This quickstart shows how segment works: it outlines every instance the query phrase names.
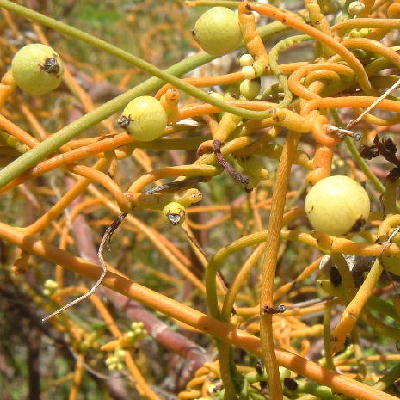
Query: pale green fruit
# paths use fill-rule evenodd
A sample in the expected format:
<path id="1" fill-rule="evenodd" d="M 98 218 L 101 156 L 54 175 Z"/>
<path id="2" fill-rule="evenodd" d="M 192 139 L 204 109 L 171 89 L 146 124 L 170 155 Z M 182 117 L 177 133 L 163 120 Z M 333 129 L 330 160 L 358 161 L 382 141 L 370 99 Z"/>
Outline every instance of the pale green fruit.
<path id="1" fill-rule="evenodd" d="M 204 51 L 217 56 L 222 55 L 236 49 L 240 44 L 242 40 L 242 34 L 240 29 L 238 16 L 231 9 L 223 7 L 214 7 L 202 14 L 195 24 L 193 32 L 194 37 Z"/>
<path id="2" fill-rule="evenodd" d="M 261 88 L 261 83 L 259 79 L 254 80 L 244 79 L 239 86 L 240 94 L 249 100 L 253 100 L 259 93 Z"/>
<path id="3" fill-rule="evenodd" d="M 244 66 L 241 71 L 246 79 L 254 79 L 256 76 L 256 72 L 253 66 Z"/>
<path id="4" fill-rule="evenodd" d="M 305 200 L 305 210 L 312 225 L 315 230 L 331 235 L 337 236 L 346 234 L 357 229 L 368 217 L 370 210 L 370 201 L 366 190 L 357 182 L 346 176 L 340 175 L 335 175 L 323 179 L 316 184 L 309 192 Z"/>
<path id="5" fill-rule="evenodd" d="M 151 141 L 157 139 L 164 133 L 167 123 L 167 115 L 163 107 L 159 101 L 153 97 L 149 96 L 140 96 L 129 102 L 123 111 L 121 116 L 118 120 L 118 124 L 122 127 L 137 140 L 142 141 Z"/>
<path id="6" fill-rule="evenodd" d="M 239 63 L 241 67 L 249 66 L 253 65 L 254 61 L 254 60 L 251 54 L 246 53 L 242 55 L 239 60 Z"/>
<path id="7" fill-rule="evenodd" d="M 63 64 L 59 56 L 51 47 L 41 44 L 30 44 L 21 48 L 15 55 L 11 64 L 11 71 L 17 86 L 32 95 L 39 95 L 47 93 L 52 90 L 56 89 L 61 83 L 64 70 Z"/>
<path id="8" fill-rule="evenodd" d="M 400 275 L 400 257 L 393 255 L 386 255 L 388 256 L 383 256 L 381 259 L 381 263 L 385 270 L 396 275 Z"/>

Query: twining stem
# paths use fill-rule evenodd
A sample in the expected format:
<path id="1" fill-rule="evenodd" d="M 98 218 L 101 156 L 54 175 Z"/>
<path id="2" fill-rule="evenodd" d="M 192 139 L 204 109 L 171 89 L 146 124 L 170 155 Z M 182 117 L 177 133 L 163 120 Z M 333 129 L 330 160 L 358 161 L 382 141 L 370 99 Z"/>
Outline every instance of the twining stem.
<path id="1" fill-rule="evenodd" d="M 80 353 L 77 356 L 76 366 L 73 379 L 72 386 L 70 390 L 69 396 L 69 400 L 77 400 L 78 398 L 79 389 L 81 385 L 83 378 L 85 370 L 84 365 L 84 354 Z"/>
<path id="2" fill-rule="evenodd" d="M 293 99 L 293 95 L 288 86 L 287 76 L 283 74 L 278 63 L 278 59 L 281 52 L 298 43 L 309 40 L 313 40 L 310 36 L 306 35 L 296 35 L 280 41 L 272 48 L 269 54 L 268 63 L 271 70 L 278 78 L 281 86 L 284 92 L 284 98 L 280 103 L 280 107 L 288 107 Z"/>
<path id="3" fill-rule="evenodd" d="M 286 142 L 282 151 L 272 198 L 272 205 L 268 227 L 268 235 L 266 243 L 266 255 L 263 263 L 262 272 L 262 287 L 260 303 L 261 323 L 260 327 L 261 331 L 262 354 L 268 373 L 268 383 L 272 400 L 279 400 L 283 399 L 282 390 L 278 366 L 275 354 L 275 350 L 272 326 L 272 313 L 262 313 L 266 306 L 273 310 L 273 286 L 277 262 L 280 243 L 280 231 L 282 226 L 283 214 L 286 201 L 286 195 L 289 177 L 296 150 L 299 140 L 299 134 L 293 132 L 289 132 Z"/>
<path id="4" fill-rule="evenodd" d="M 0 171 L 0 187 L 4 186 L 12 180 L 41 161 L 48 156 L 57 151 L 60 147 L 79 134 L 100 122 L 124 107 L 128 102 L 134 98 L 148 93 L 161 87 L 164 82 L 158 78 L 152 77 L 121 95 L 102 105 L 66 126 L 50 137 L 39 144 L 31 150 L 25 153 Z M 169 74 L 181 75 L 197 66 L 210 61 L 210 57 L 204 53 L 201 53 L 178 63 L 168 69 Z"/>
<path id="5" fill-rule="evenodd" d="M 231 312 L 238 292 L 240 287 L 244 282 L 251 270 L 264 252 L 265 250 L 265 243 L 261 243 L 255 250 L 245 263 L 239 272 L 236 276 L 234 281 L 228 290 L 224 300 L 221 316 L 221 320 L 224 322 L 230 322 Z M 227 380 L 232 390 L 235 390 L 234 383 L 234 379 L 232 380 L 236 374 L 236 370 L 234 365 L 232 362 L 232 356 L 231 343 L 224 341 L 218 341 L 219 363 L 222 378 L 222 371 L 224 371 L 225 379 L 223 379 L 225 390 L 227 387 Z M 231 399 L 231 397 L 226 397 L 227 399 Z M 225 391 L 226 396 L 227 391 Z"/>
<path id="6" fill-rule="evenodd" d="M 84 42 L 104 51 L 129 63 L 148 73 L 165 81 L 186 92 L 192 96 L 209 103 L 217 106 L 226 111 L 237 114 L 249 119 L 263 119 L 268 113 L 262 113 L 245 110 L 229 105 L 215 97 L 211 96 L 194 86 L 176 77 L 175 74 L 162 70 L 140 58 L 129 53 L 103 40 L 69 25 L 39 13 L 33 10 L 18 5 L 7 0 L 0 0 L 0 6 L 41 24 L 49 27 L 59 32 Z"/>
<path id="7" fill-rule="evenodd" d="M 381 193 L 385 193 L 385 188 L 383 184 L 379 180 L 369 167 L 367 163 L 361 156 L 352 139 L 347 136 L 343 139 L 354 160 L 375 188 L 375 189 Z M 343 125 L 339 117 L 338 113 L 336 109 L 332 109 L 331 114 L 333 117 L 337 126 L 340 127 Z"/>
<path id="8" fill-rule="evenodd" d="M 351 52 L 340 43 L 336 41 L 330 36 L 292 17 L 281 10 L 269 5 L 255 3 L 251 3 L 251 9 L 261 14 L 281 21 L 291 27 L 309 35 L 331 49 L 342 57 L 354 71 L 361 87 L 365 93 L 370 94 L 375 93 L 368 79 L 368 76 L 362 64 Z"/>
<path id="9" fill-rule="evenodd" d="M 195 97 L 221 108 L 222 110 L 237 114 L 249 119 L 261 119 L 270 114 L 268 111 L 259 112 L 244 110 L 238 107 L 228 105 L 224 102 L 177 78 L 187 72 L 201 65 L 212 61 L 214 57 L 206 53 L 200 53 L 185 59 L 164 71 L 108 43 L 78 29 L 24 7 L 6 0 L 0 0 L 0 7 L 14 12 L 29 19 L 94 46 L 144 70 L 154 76 L 130 90 L 97 108 L 62 129 L 11 163 L 0 171 L 0 188 L 51 154 L 68 141 L 82 132 L 125 107 L 128 102 L 134 98 L 160 88 L 166 81 L 183 90 Z M 262 37 L 268 36 L 286 29 L 282 24 L 279 23 L 273 26 L 269 25 L 259 32 Z"/>
<path id="10" fill-rule="evenodd" d="M 378 258 L 377 257 L 367 276 L 367 277 L 354 297 L 349 303 L 343 313 L 340 321 L 335 328 L 332 336 L 335 340 L 333 347 L 333 351 L 340 351 L 343 346 L 347 334 L 348 334 L 352 331 L 368 299 L 372 294 L 375 287 L 383 270 Z"/>
<path id="11" fill-rule="evenodd" d="M 259 355 L 260 340 L 256 337 L 236 329 L 230 325 L 217 320 L 196 310 L 136 283 L 120 275 L 109 272 L 103 282 L 105 286 L 129 298 L 139 301 L 144 304 L 206 333 L 212 335 L 255 354 Z M 353 398 L 365 400 L 395 400 L 395 397 L 366 385 L 324 368 L 295 354 L 276 349 L 276 354 L 279 364 L 318 383 L 329 386 L 333 390 Z M 49 244 L 30 236 L 21 233 L 0 222 L 0 237 L 21 247 L 28 252 L 44 258 L 91 279 L 97 279 L 100 275 L 100 269 L 97 265 L 74 256 Z"/>
<path id="12" fill-rule="evenodd" d="M 331 343 L 331 314 L 333 305 L 336 304 L 336 300 L 327 301 L 324 307 L 324 351 L 326 367 L 330 369 L 335 371 L 335 366 L 333 360 L 332 348 Z"/>

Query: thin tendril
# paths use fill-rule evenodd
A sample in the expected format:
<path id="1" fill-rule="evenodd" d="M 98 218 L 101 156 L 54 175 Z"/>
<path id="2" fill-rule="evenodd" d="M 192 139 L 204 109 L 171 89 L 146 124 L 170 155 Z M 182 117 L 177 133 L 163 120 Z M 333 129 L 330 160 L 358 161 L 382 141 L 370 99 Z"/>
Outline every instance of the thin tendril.
<path id="1" fill-rule="evenodd" d="M 98 251 L 97 255 L 102 269 L 102 273 L 96 282 L 88 292 L 81 296 L 68 303 L 62 307 L 58 309 L 51 314 L 42 319 L 43 323 L 55 316 L 63 312 L 73 306 L 81 302 L 89 297 L 94 294 L 97 289 L 101 284 L 106 275 L 108 270 L 103 258 L 103 251 L 104 245 L 109 245 L 111 238 L 115 231 L 120 225 L 127 215 L 127 213 L 121 213 L 106 230 L 102 238 Z"/>

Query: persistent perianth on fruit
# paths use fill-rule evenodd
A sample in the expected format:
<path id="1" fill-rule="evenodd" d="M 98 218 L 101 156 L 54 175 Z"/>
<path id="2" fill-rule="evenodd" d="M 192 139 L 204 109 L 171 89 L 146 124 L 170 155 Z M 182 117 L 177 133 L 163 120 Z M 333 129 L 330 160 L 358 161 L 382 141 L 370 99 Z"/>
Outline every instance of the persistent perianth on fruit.
<path id="1" fill-rule="evenodd" d="M 56 89 L 61 84 L 64 69 L 63 64 L 59 56 L 51 47 L 41 44 L 30 44 L 21 48 L 15 55 L 12 61 L 11 67 L 11 71 L 17 86 L 30 94 L 35 95 L 45 94 L 52 90 Z"/>
<path id="2" fill-rule="evenodd" d="M 167 114 L 166 112 L 158 100 L 150 96 L 140 96 L 129 102 L 123 111 L 117 122 L 119 126 L 127 130 L 127 132 L 139 141 L 151 141 L 157 139 L 164 133 L 167 123 Z"/>
<path id="3" fill-rule="evenodd" d="M 306 197 L 305 202 L 305 209 L 311 224 L 315 230 L 331 235 L 344 235 L 350 232 L 358 230 L 368 217 L 370 210 L 370 201 L 366 190 L 357 182 L 347 176 L 339 175 L 335 175 L 320 180 L 310 191 Z"/>
<path id="4" fill-rule="evenodd" d="M 185 207 L 179 203 L 177 202 L 169 202 L 163 209 L 162 213 L 164 217 L 169 223 L 173 225 L 177 225 L 182 224 L 183 221 L 185 217 Z"/>
<path id="5" fill-rule="evenodd" d="M 202 14 L 195 24 L 193 32 L 194 39 L 197 41 L 203 50 L 213 55 L 219 56 L 234 50 L 239 46 L 242 40 L 242 35 L 237 14 L 229 8 L 221 7 L 215 7 Z"/>

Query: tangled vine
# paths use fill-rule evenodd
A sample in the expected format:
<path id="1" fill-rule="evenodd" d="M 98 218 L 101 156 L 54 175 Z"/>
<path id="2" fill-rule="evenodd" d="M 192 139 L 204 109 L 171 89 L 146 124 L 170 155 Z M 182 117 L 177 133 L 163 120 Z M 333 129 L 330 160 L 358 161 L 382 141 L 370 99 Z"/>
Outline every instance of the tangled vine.
<path id="1" fill-rule="evenodd" d="M 150 0 L 134 3 L 125 15 L 127 25 L 158 14 L 164 18 L 141 35 L 137 51 L 128 51 L 66 23 L 34 10 L 39 2 L 27 1 L 26 5 L 0 0 L 2 36 L 0 43 L 3 61 L 0 88 L 0 192 L 2 196 L 0 295 L 16 307 L 0 326 L 13 331 L 8 321 L 19 312 L 32 328 L 28 343 L 31 352 L 35 331 L 61 346 L 73 362 L 72 373 L 61 378 L 45 373 L 49 388 L 65 382 L 70 400 L 89 390 L 85 377 L 98 381 L 113 398 L 118 398 L 116 379 L 134 387 L 140 398 L 217 399 L 338 399 L 386 400 L 399 398 L 400 360 L 395 344 L 400 338 L 400 307 L 398 281 L 400 273 L 400 207 L 397 200 L 400 171 L 398 143 L 400 103 L 398 99 L 400 0 L 305 0 L 301 8 L 289 9 L 288 1 L 171 1 L 169 7 Z M 77 58 L 56 42 L 62 36 L 99 55 L 104 54 L 126 67 L 102 69 L 93 62 Z M 195 52 L 164 69 L 166 52 L 180 50 L 171 33 L 178 34 Z M 38 382 L 31 378 L 28 388 L 31 398 L 38 389 Z M 28 371 L 40 380 L 41 374 L 31 361 Z M 180 373 L 172 354 L 186 360 Z M 176 385 L 158 384 L 176 374 Z M 7 370 L 0 341 L 0 369 Z M 166 368 L 158 359 L 157 351 L 169 360 Z M 81 276 L 96 282 L 85 285 Z"/>

